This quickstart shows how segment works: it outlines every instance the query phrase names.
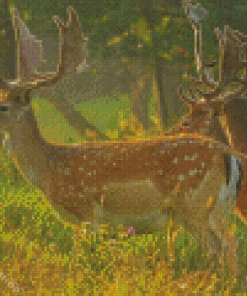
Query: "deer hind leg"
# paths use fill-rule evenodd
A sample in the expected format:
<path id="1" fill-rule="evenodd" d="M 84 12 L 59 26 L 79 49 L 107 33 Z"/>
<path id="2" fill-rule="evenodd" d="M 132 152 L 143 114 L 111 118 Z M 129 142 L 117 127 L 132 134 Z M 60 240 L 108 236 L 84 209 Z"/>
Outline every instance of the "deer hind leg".
<path id="1" fill-rule="evenodd" d="M 210 271 L 215 272 L 217 269 L 221 277 L 222 276 L 224 275 L 224 248 L 223 248 L 221 239 L 217 236 L 213 230 L 209 228 L 202 228 L 201 231 L 195 234 L 195 232 L 194 231 L 193 236 L 197 239 L 201 246 L 205 248 L 211 256 L 212 263 L 210 269 Z"/>
<path id="2" fill-rule="evenodd" d="M 215 206 L 210 214 L 209 221 L 210 229 L 214 232 L 215 236 L 215 242 L 217 239 L 220 245 L 218 249 L 217 254 L 223 263 L 223 272 L 224 270 L 224 266 L 225 260 L 229 266 L 229 270 L 232 276 L 239 276 L 241 273 L 241 269 L 238 252 L 238 240 L 234 232 L 230 229 L 229 224 L 229 215 L 233 216 L 234 209 L 233 205 L 229 201 L 225 200 L 223 202 L 219 200 Z M 235 222 L 236 216 L 233 220 L 234 224 Z"/>

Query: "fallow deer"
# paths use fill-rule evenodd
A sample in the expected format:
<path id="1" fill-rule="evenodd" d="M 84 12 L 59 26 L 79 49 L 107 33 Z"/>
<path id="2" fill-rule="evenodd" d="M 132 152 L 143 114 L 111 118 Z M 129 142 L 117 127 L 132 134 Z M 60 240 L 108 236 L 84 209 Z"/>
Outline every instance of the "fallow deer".
<path id="1" fill-rule="evenodd" d="M 238 151 L 247 155 L 247 138 L 246 134 L 247 122 L 245 113 L 247 104 L 246 97 L 243 97 L 247 90 L 246 68 L 247 66 L 246 56 L 247 52 L 247 36 L 236 30 L 232 30 L 229 26 L 225 26 L 223 34 L 218 28 L 214 30 L 220 42 L 219 73 L 219 81 L 215 81 L 213 68 L 216 63 L 205 63 L 202 58 L 202 35 L 201 20 L 197 13 L 201 7 L 192 5 L 184 1 L 187 14 L 194 30 L 195 61 L 199 79 L 189 77 L 192 82 L 196 85 L 204 86 L 209 92 L 196 88 L 197 96 L 194 90 L 190 88 L 190 97 L 185 95 L 180 86 L 180 92 L 181 98 L 190 106 L 190 112 L 181 120 L 180 124 L 171 129 L 167 134 L 175 134 L 181 132 L 194 133 L 209 136 L 216 140 L 226 144 Z M 246 223 L 247 219 L 247 163 L 245 158 L 239 158 L 232 155 L 225 158 L 225 165 L 227 168 L 227 174 L 228 184 L 232 183 L 235 189 L 237 215 Z M 232 83 L 236 83 L 240 85 L 237 89 L 229 89 Z M 239 76 L 241 70 L 244 70 L 242 77 Z M 193 13 L 189 13 L 192 8 Z"/>
<path id="2" fill-rule="evenodd" d="M 13 81 L 1 80 L 0 129 L 6 136 L 4 145 L 23 175 L 40 189 L 61 219 L 73 223 L 89 222 L 95 225 L 102 223 L 122 224 L 126 227 L 133 227 L 137 233 L 151 233 L 163 229 L 171 213 L 179 223 L 183 223 L 202 246 L 219 258 L 226 255 L 229 266 L 235 276 L 239 275 L 241 270 L 238 254 L 238 240 L 228 227 L 227 214 L 232 214 L 236 205 L 235 183 L 226 180 L 227 169 L 224 164 L 225 155 L 246 157 L 229 146 L 200 135 L 180 133 L 146 141 L 130 142 L 67 144 L 57 144 L 46 141 L 40 134 L 36 118 L 31 106 L 31 91 L 43 87 L 53 84 L 77 69 L 78 65 L 82 68 L 86 58 L 86 40 L 81 33 L 79 18 L 75 10 L 68 7 L 69 21 L 66 25 L 57 17 L 53 17 L 60 30 L 60 55 L 57 73 L 34 73 L 38 61 L 42 60 L 40 44 L 30 33 L 16 10 L 13 10 L 13 20 L 18 48 L 18 78 Z M 235 179 L 240 178 L 236 170 Z"/>
<path id="3" fill-rule="evenodd" d="M 246 93 L 247 89 L 246 69 L 247 65 L 247 61 L 241 59 L 241 55 L 246 59 L 247 43 L 247 36 L 236 30 L 231 30 L 230 26 L 224 26 L 224 34 L 216 27 L 215 32 L 220 42 L 219 73 L 219 82 L 215 81 L 213 68 L 216 63 L 205 63 L 202 59 L 202 34 L 201 19 L 205 16 L 206 12 L 202 7 L 192 5 L 185 0 L 183 2 L 185 10 L 194 30 L 195 63 L 197 68 L 199 79 L 197 80 L 192 77 L 189 77 L 191 81 L 197 85 L 203 85 L 212 91 L 206 93 L 201 90 L 196 89 L 198 95 L 196 96 L 194 91 L 190 89 L 190 98 L 184 94 L 180 86 L 180 92 L 181 98 L 190 106 L 190 112 L 181 120 L 180 124 L 170 130 L 169 134 L 177 133 L 181 131 L 191 133 L 199 133 L 205 136 L 209 136 L 216 140 L 229 145 L 240 152 L 247 154 L 247 126 L 246 115 L 242 114 L 247 110 L 246 98 L 241 96 Z M 241 159 L 241 166 L 240 159 L 232 157 L 226 164 L 229 168 L 229 173 L 240 165 L 242 177 L 239 181 L 238 188 L 237 209 L 246 224 L 247 214 L 247 163 L 245 159 Z M 227 89 L 233 83 L 237 83 L 241 86 L 232 92 Z M 244 70 L 244 78 L 239 77 L 240 70 Z M 204 10 L 204 15 L 199 12 Z"/>

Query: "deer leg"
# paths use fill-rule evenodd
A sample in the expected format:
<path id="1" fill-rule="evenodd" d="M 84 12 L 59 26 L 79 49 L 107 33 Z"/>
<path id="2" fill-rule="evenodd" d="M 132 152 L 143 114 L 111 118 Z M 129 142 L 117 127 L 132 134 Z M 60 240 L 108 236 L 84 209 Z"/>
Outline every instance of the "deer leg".
<path id="1" fill-rule="evenodd" d="M 233 206 L 229 197 L 229 201 L 224 200 L 224 202 L 219 200 L 210 214 L 209 221 L 210 226 L 215 235 L 220 242 L 222 251 L 219 255 L 222 259 L 222 260 L 226 259 L 227 263 L 228 263 L 231 275 L 236 276 L 241 275 L 241 270 L 238 253 L 238 242 L 237 238 L 235 234 L 229 227 L 229 214 L 233 214 Z"/>

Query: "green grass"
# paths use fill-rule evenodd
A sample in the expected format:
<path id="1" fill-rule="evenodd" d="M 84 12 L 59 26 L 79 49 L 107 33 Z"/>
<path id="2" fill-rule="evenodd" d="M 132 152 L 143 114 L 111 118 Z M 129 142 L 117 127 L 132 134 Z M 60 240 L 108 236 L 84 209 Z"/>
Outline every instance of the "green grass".
<path id="1" fill-rule="evenodd" d="M 131 104 L 130 100 L 126 97 L 124 97 L 119 101 L 113 101 L 109 102 L 107 98 L 93 103 L 89 102 L 85 102 L 75 105 L 75 110 L 80 111 L 87 120 L 95 125 L 100 131 L 105 133 L 118 130 L 120 118 L 127 119 L 133 115 Z M 55 109 L 54 105 L 45 100 L 36 98 L 33 102 L 32 105 L 38 120 L 40 129 L 43 136 L 49 141 L 57 143 L 69 143 L 72 137 L 74 143 L 82 142 L 83 140 L 79 134 L 71 128 L 63 117 L 62 114 Z M 149 104 L 149 116 L 155 116 L 154 104 L 154 100 L 152 99 Z M 45 111 L 45 117 L 44 114 L 44 109 Z"/>
<path id="2" fill-rule="evenodd" d="M 54 212 L 40 191 L 24 180 L 21 181 L 8 154 L 4 150 L 1 154 L 0 197 L 1 206 L 0 211 L 0 277 L 6 276 L 13 279 L 23 291 L 19 291 L 24 295 L 75 295 L 156 295 L 177 295 L 181 293 L 185 295 L 198 294 L 213 295 L 220 283 L 225 285 L 225 295 L 229 295 L 233 280 L 220 282 L 216 273 L 209 273 L 210 260 L 206 253 L 184 228 L 171 222 L 163 232 L 151 235 L 141 235 L 129 234 L 122 228 L 113 228 L 107 225 L 103 225 L 98 233 L 94 236 L 89 226 L 82 224 L 80 229 L 58 220 Z M 37 99 L 34 106 L 41 130 L 46 139 L 55 142 L 67 142 L 70 136 L 75 142 L 83 140 L 68 125 L 52 105 Z M 91 105 L 87 103 L 77 106 L 89 120 L 96 122 L 98 126 L 103 125 L 101 131 L 118 128 L 118 110 L 128 110 L 130 105 L 118 102 L 108 106 L 103 102 L 101 108 L 99 103 Z M 239 219 L 237 225 L 237 235 L 241 238 L 240 255 L 242 262 L 246 262 L 247 249 L 246 236 L 246 228 Z M 1 281 L 0 287 L 5 295 L 11 295 L 11 290 L 8 286 L 8 282 Z M 72 256 L 73 245 L 76 253 Z M 42 110 L 47 110 L 42 118 Z M 74 232 L 80 238 L 75 239 Z M 99 110 L 98 115 L 92 111 Z"/>

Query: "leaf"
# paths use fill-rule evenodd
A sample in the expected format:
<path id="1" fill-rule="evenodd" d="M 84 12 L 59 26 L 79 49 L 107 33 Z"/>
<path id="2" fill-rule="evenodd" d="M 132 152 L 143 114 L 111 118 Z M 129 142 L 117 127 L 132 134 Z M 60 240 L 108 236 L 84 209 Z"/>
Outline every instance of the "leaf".
<path id="1" fill-rule="evenodd" d="M 9 0 L 8 3 L 8 9 L 11 16 L 12 14 L 12 9 L 16 8 L 15 7 L 15 4 L 13 0 Z"/>
<path id="2" fill-rule="evenodd" d="M 123 36 L 116 36 L 114 37 L 110 40 L 108 42 L 108 46 L 112 46 L 116 44 L 121 42 L 123 38 Z"/>
<path id="3" fill-rule="evenodd" d="M 167 60 L 171 62 L 172 62 L 173 58 L 171 54 L 169 54 L 166 52 L 161 52 L 159 55 L 159 57 L 162 57 Z"/>
<path id="4" fill-rule="evenodd" d="M 161 33 L 167 32 L 168 23 L 170 23 L 170 17 L 168 16 L 164 16 L 166 17 L 163 17 L 160 24 L 158 25 L 156 25 L 155 30 L 156 32 Z"/>
<path id="5" fill-rule="evenodd" d="M 30 20 L 31 20 L 31 15 L 29 11 L 25 10 L 23 14 L 23 18 L 25 21 Z"/>
<path id="6" fill-rule="evenodd" d="M 151 39 L 150 30 L 148 24 L 146 20 L 143 16 L 141 16 L 136 23 L 132 24 L 131 27 L 131 33 L 135 35 L 141 40 L 147 44 L 149 44 L 151 43 Z"/>

